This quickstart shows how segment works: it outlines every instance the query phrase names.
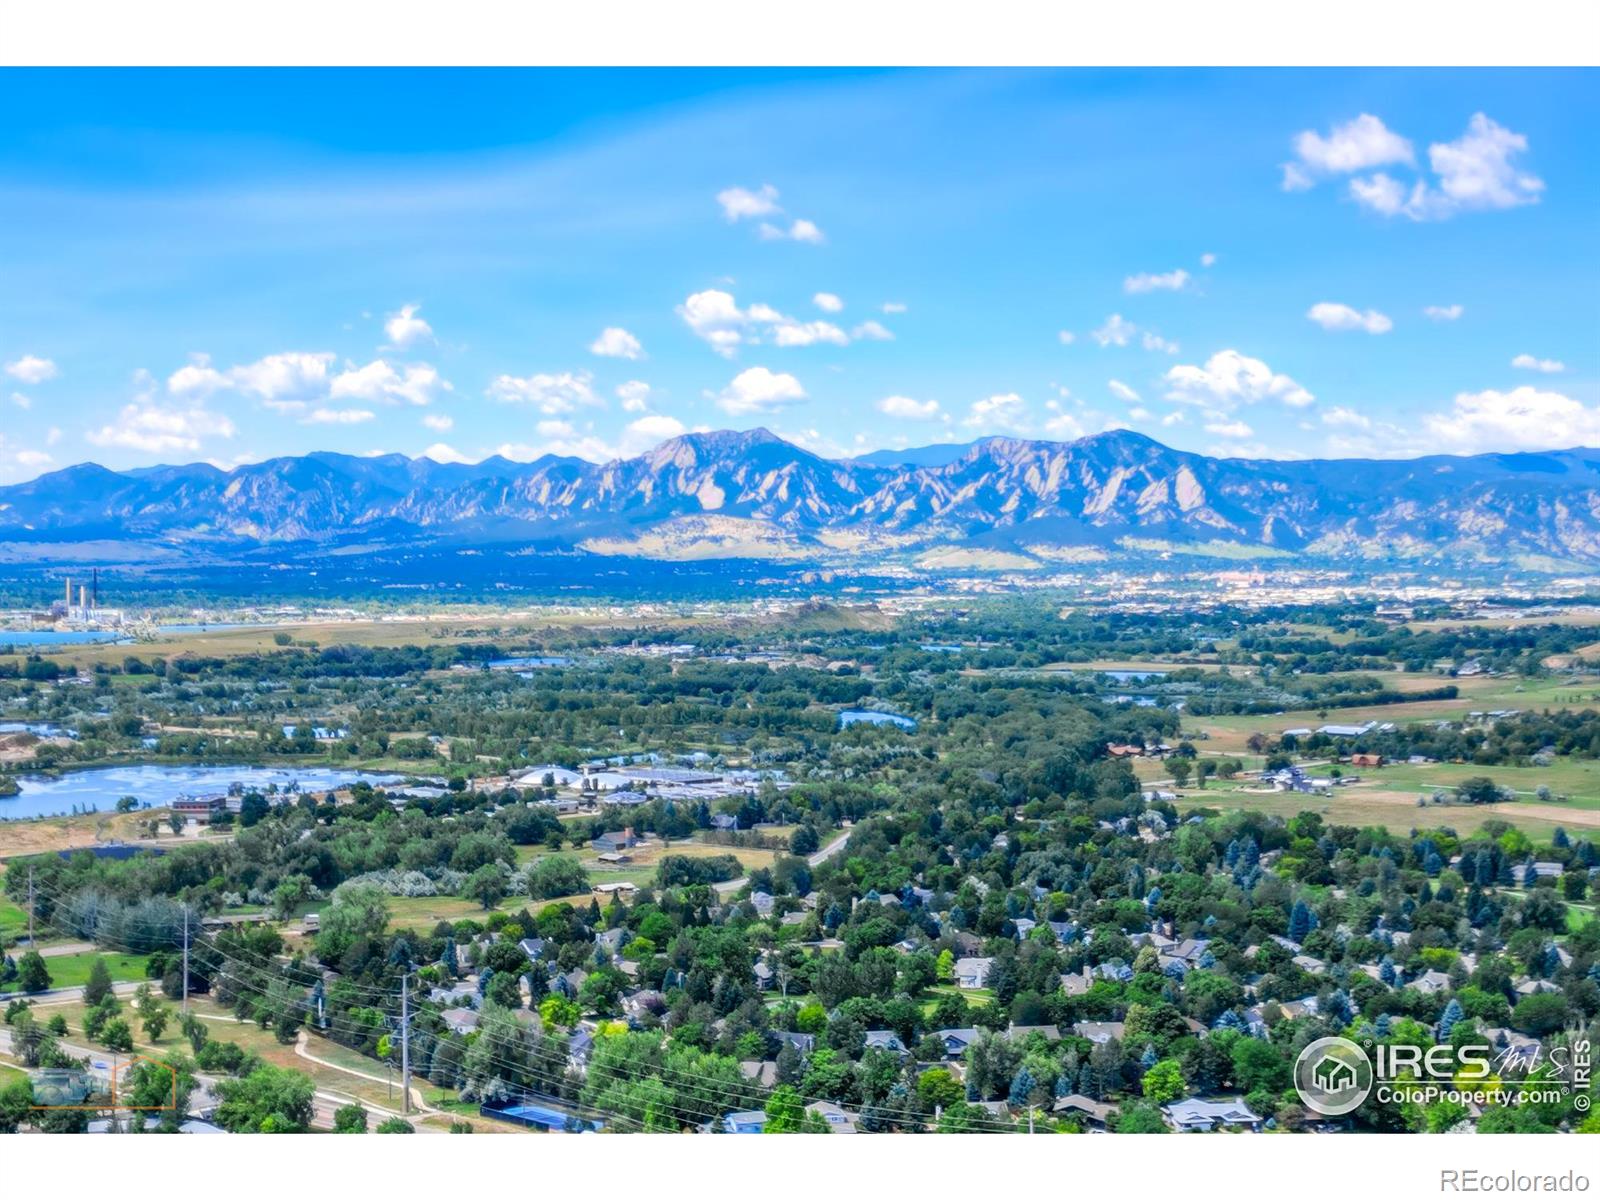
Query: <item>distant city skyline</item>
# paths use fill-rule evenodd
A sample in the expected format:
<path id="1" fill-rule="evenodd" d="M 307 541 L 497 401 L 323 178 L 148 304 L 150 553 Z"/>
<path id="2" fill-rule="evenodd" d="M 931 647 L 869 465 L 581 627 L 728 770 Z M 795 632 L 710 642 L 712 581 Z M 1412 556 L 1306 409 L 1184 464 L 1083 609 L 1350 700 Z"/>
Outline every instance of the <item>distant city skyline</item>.
<path id="1" fill-rule="evenodd" d="M 764 427 L 828 457 L 997 435 L 1065 440 L 1125 426 L 1181 449 L 1237 457 L 1386 457 L 1599 445 L 1600 170 L 1587 146 L 1598 109 L 1592 71 L 1413 71 L 37 71 L 0 73 L 0 422 L 0 484 L 90 459 L 117 468 L 206 460 L 222 466 L 314 450 L 429 455 L 442 461 L 571 453 L 594 461 L 635 454 L 685 430 Z"/>

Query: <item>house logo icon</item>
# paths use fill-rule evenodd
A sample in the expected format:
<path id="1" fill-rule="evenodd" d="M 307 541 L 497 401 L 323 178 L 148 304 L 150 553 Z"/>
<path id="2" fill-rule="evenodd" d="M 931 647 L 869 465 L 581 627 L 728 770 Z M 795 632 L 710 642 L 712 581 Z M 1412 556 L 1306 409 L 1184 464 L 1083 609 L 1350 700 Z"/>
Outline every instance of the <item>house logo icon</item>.
<path id="1" fill-rule="evenodd" d="M 1297 1058 L 1293 1074 L 1296 1090 L 1305 1106 L 1318 1114 L 1333 1117 L 1348 1115 L 1362 1104 L 1370 1093 L 1374 1080 L 1372 1065 L 1365 1051 L 1355 1042 L 1343 1037 L 1327 1037 L 1310 1043 Z"/>

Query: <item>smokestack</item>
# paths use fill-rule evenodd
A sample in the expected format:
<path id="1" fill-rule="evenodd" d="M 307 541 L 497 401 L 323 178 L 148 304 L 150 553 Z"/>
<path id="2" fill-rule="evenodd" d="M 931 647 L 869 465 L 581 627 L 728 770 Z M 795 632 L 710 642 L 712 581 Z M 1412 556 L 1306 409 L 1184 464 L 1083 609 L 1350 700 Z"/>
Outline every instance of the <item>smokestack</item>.
<path id="1" fill-rule="evenodd" d="M 72 587 L 70 575 L 65 578 L 65 603 L 68 610 L 72 607 Z"/>
<path id="2" fill-rule="evenodd" d="M 98 589 L 98 568 L 93 568 L 92 573 L 92 591 L 91 591 L 93 607 L 97 610 L 99 606 Z"/>

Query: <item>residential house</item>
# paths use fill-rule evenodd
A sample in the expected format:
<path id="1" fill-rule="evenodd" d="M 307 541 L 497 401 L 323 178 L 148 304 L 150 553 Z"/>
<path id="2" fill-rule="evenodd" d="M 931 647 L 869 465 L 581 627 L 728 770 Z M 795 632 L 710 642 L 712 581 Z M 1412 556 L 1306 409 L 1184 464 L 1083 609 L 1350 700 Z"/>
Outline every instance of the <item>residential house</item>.
<path id="1" fill-rule="evenodd" d="M 1162 1107 L 1163 1114 L 1170 1126 L 1177 1132 L 1209 1132 L 1220 1127 L 1247 1129 L 1258 1133 L 1263 1125 L 1263 1119 L 1256 1114 L 1239 1098 L 1225 1098 L 1214 1101 L 1196 1099 L 1179 1101 Z"/>
<path id="2" fill-rule="evenodd" d="M 1103 1044 L 1113 1040 L 1121 1041 L 1124 1036 L 1125 1027 L 1123 1022 L 1076 1022 L 1072 1028 L 1075 1035 L 1096 1044 Z"/>
<path id="3" fill-rule="evenodd" d="M 832 1102 L 820 1100 L 806 1105 L 804 1111 L 821 1117 L 833 1133 L 852 1134 L 859 1132 L 857 1125 L 858 1115 Z"/>
<path id="4" fill-rule="evenodd" d="M 962 989 L 973 990 L 985 987 L 992 969 L 994 960 L 989 957 L 964 957 L 956 960 L 954 967 L 954 975 L 956 986 Z"/>
<path id="5" fill-rule="evenodd" d="M 1059 1117 L 1076 1119 L 1083 1127 L 1096 1130 L 1106 1129 L 1108 1119 L 1116 1106 L 1110 1103 L 1095 1100 L 1080 1094 L 1074 1093 L 1056 1099 L 1052 1106 L 1052 1112 Z"/>
<path id="6" fill-rule="evenodd" d="M 884 1050 L 895 1054 L 902 1059 L 908 1055 L 908 1051 L 898 1034 L 892 1030 L 867 1030 L 865 1038 L 865 1048 Z"/>

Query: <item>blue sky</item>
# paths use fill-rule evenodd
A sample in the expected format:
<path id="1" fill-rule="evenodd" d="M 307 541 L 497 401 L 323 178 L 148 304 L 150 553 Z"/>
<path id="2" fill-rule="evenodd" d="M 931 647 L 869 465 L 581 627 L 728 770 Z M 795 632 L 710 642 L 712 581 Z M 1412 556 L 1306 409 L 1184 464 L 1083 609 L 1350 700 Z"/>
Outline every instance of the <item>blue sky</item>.
<path id="1" fill-rule="evenodd" d="M 1064 440 L 1120 425 L 1204 453 L 1320 457 L 1600 445 L 1600 166 L 1588 145 L 1600 106 L 1592 71 L 1416 71 L 5 71 L 0 91 L 0 483 L 89 459 L 120 467 L 205 459 L 224 464 L 316 449 L 454 456 L 635 453 L 684 429 L 766 426 L 828 455 L 1005 433 Z"/>

